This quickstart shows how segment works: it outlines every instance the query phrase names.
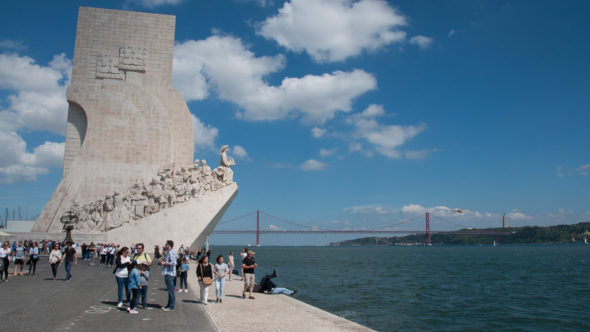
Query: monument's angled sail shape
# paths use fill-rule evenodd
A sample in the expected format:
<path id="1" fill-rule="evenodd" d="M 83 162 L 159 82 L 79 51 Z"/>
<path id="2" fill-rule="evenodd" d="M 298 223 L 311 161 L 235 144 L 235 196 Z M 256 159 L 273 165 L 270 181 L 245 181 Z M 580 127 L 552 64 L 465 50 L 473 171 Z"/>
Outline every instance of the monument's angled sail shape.
<path id="1" fill-rule="evenodd" d="M 207 165 L 192 161 L 194 136 L 191 117 L 185 101 L 172 86 L 175 16 L 80 7 L 77 28 L 71 83 L 67 92 L 69 107 L 67 122 L 63 177 L 33 228 L 33 232 L 61 233 L 60 216 L 71 210 L 78 214 L 80 219 L 72 235 L 93 234 L 95 239 L 121 243 L 144 242 L 148 245 L 159 244 L 168 239 L 195 246 L 200 245 L 215 226 L 237 193 L 237 185 L 233 182 L 232 161 L 223 149 L 221 165 L 213 170 Z"/>

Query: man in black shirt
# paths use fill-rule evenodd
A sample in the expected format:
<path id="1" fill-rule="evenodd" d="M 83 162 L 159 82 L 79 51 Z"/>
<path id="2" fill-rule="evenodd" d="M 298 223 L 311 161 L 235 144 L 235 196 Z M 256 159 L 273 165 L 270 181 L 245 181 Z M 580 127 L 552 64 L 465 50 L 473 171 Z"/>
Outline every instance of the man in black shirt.
<path id="1" fill-rule="evenodd" d="M 255 299 L 252 294 L 254 285 L 255 274 L 255 269 L 257 266 L 254 257 L 255 252 L 249 250 L 247 253 L 247 257 L 242 261 L 242 265 L 244 276 L 244 289 L 242 294 L 242 298 L 245 298 L 245 294 L 248 289 L 250 299 Z"/>
<path id="2" fill-rule="evenodd" d="M 72 279 L 71 270 L 72 263 L 77 265 L 77 260 L 76 251 L 72 246 L 72 242 L 68 242 L 64 253 L 64 257 L 61 261 L 65 260 L 66 280 L 64 281 L 68 282 Z"/>

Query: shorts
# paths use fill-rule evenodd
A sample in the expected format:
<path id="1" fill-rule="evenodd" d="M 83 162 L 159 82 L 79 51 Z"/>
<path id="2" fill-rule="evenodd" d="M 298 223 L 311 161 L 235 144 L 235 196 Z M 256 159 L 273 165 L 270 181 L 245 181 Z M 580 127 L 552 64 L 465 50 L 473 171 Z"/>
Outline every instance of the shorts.
<path id="1" fill-rule="evenodd" d="M 244 273 L 244 285 L 248 287 L 252 286 L 254 285 L 255 275 L 256 274 L 250 273 Z"/>
<path id="2" fill-rule="evenodd" d="M 15 265 L 22 265 L 20 266 L 24 265 L 24 259 L 15 259 L 14 261 Z"/>

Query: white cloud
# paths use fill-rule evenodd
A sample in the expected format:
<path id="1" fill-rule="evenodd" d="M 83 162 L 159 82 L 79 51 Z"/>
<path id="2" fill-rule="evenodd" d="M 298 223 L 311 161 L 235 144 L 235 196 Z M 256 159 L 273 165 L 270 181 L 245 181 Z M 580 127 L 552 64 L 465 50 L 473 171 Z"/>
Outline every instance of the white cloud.
<path id="1" fill-rule="evenodd" d="M 328 149 L 321 148 L 319 153 L 320 157 L 326 157 L 332 155 L 337 152 L 338 148 Z"/>
<path id="2" fill-rule="evenodd" d="M 320 171 L 324 169 L 329 165 L 325 163 L 314 159 L 309 159 L 300 165 L 300 169 L 304 170 L 305 171 Z"/>
<path id="3" fill-rule="evenodd" d="M 204 124 L 201 120 L 191 113 L 194 131 L 194 138 L 195 150 L 216 150 L 215 140 L 218 136 L 219 131 L 217 128 L 210 125 Z"/>
<path id="4" fill-rule="evenodd" d="M 384 125 L 378 122 L 376 117 L 384 115 L 382 107 L 378 105 L 370 105 L 364 112 L 352 116 L 346 121 L 355 126 L 355 131 L 354 136 L 364 139 L 376 147 L 376 151 L 390 158 L 400 158 L 404 155 L 397 149 L 408 140 L 413 138 L 425 129 L 425 125 L 414 126 L 410 125 L 406 126 L 396 125 Z M 417 156 L 410 152 L 410 156 Z"/>
<path id="5" fill-rule="evenodd" d="M 409 159 L 423 159 L 427 157 L 432 153 L 438 151 L 435 149 L 423 149 L 419 150 L 405 150 L 404 153 L 405 157 Z"/>
<path id="6" fill-rule="evenodd" d="M 449 38 L 455 35 L 457 32 L 455 29 L 451 29 L 448 34 L 448 36 Z"/>
<path id="7" fill-rule="evenodd" d="M 409 43 L 411 44 L 416 45 L 421 49 L 426 49 L 430 47 L 433 42 L 432 38 L 420 35 L 419 35 L 411 38 L 410 37 Z"/>
<path id="8" fill-rule="evenodd" d="M 186 0 L 127 0 L 128 3 L 135 3 L 147 8 L 154 8 L 160 6 L 168 5 L 172 6 L 173 5 L 177 5 L 185 1 Z"/>
<path id="9" fill-rule="evenodd" d="M 326 129 L 321 128 L 317 127 L 314 127 L 311 129 L 312 135 L 315 138 L 321 138 L 326 133 Z"/>
<path id="10" fill-rule="evenodd" d="M 243 147 L 239 145 L 232 146 L 231 153 L 238 159 L 246 160 L 250 158 L 249 157 L 247 151 Z"/>
<path id="11" fill-rule="evenodd" d="M 64 152 L 65 143 L 46 142 L 39 146 L 35 147 L 32 153 L 26 152 L 26 142 L 15 132 L 6 131 L 0 130 L 0 155 L 3 155 L 0 159 L 0 182 L 7 183 L 18 181 L 31 181 L 35 180 L 37 175 L 48 173 L 50 167 L 58 167 L 62 165 Z"/>
<path id="12" fill-rule="evenodd" d="M 8 39 L 3 39 L 5 40 L 0 40 L 0 49 L 15 50 L 26 50 L 28 46 L 24 45 L 21 41 L 16 41 Z"/>
<path id="13" fill-rule="evenodd" d="M 507 214 L 508 219 L 511 220 L 532 220 L 532 217 L 525 214 L 517 210 L 513 210 Z"/>
<path id="14" fill-rule="evenodd" d="M 576 169 L 579 173 L 579 174 L 583 176 L 587 176 L 590 175 L 590 164 L 584 164 Z"/>
<path id="15" fill-rule="evenodd" d="M 68 106 L 65 96 L 66 87 L 69 83 L 71 72 L 71 61 L 62 53 L 53 57 L 48 66 L 39 65 L 31 57 L 14 54 L 0 54 L 0 89 L 8 92 L 6 97 L 0 104 L 8 105 L 7 109 L 0 111 L 0 153 L 2 157 L 0 161 L 0 182 L 31 181 L 35 180 L 38 175 L 48 173 L 50 168 L 62 166 L 65 143 L 46 142 L 34 148 L 32 152 L 27 151 L 27 144 L 17 131 L 21 129 L 34 130 L 45 130 L 64 135 Z M 19 45 L 7 45 L 3 42 L 3 47 L 10 46 L 14 48 Z"/>
<path id="16" fill-rule="evenodd" d="M 442 205 L 431 207 L 425 207 L 419 204 L 409 204 L 404 206 L 400 210 L 401 213 L 409 215 L 416 215 L 423 214 L 429 212 L 433 215 L 448 218 L 454 218 L 454 217 L 466 219 L 490 219 L 492 220 L 501 218 L 500 214 L 494 213 L 474 211 L 468 209 L 460 208 L 452 208 Z"/>
<path id="17" fill-rule="evenodd" d="M 0 124 L 0 128 L 10 127 L 14 129 L 25 127 L 34 130 L 45 130 L 64 135 L 68 106 L 65 96 L 66 87 L 69 83 L 71 72 L 71 62 L 63 53 L 54 56 L 48 67 L 36 64 L 34 59 L 27 56 L 21 56 L 14 54 L 0 54 L 0 89 L 12 92 L 7 98 L 9 109 L 0 112 L 0 121 L 10 121 Z"/>
<path id="18" fill-rule="evenodd" d="M 560 165 L 556 168 L 557 176 L 560 177 L 566 177 L 574 175 L 586 176 L 590 175 L 590 164 L 585 164 L 575 168 L 564 167 Z"/>
<path id="19" fill-rule="evenodd" d="M 267 84 L 263 77 L 284 68 L 285 60 L 282 55 L 257 57 L 243 45 L 240 39 L 229 36 L 212 36 L 205 40 L 195 41 L 190 40 L 175 46 L 175 53 L 173 77 L 174 86 L 188 101 L 206 98 L 210 90 L 215 90 L 220 98 L 235 103 L 244 110 L 238 113 L 238 117 L 251 121 L 276 120 L 300 115 L 305 123 L 323 123 L 333 117 L 337 111 L 347 112 L 351 111 L 352 100 L 364 93 L 376 88 L 377 83 L 374 76 L 361 70 L 354 70 L 349 72 L 337 71 L 320 75 L 309 75 L 299 78 L 285 77 L 279 86 L 272 86 Z"/>
<path id="20" fill-rule="evenodd" d="M 344 210 L 351 213 L 365 215 L 381 215 L 397 213 L 397 210 L 382 207 L 381 205 L 360 205 L 358 206 L 354 206 L 345 208 Z"/>
<path id="21" fill-rule="evenodd" d="M 284 229 L 272 224 L 271 223 L 268 227 L 268 230 L 275 231 L 283 231 L 286 229 Z"/>
<path id="22" fill-rule="evenodd" d="M 362 151 L 363 148 L 362 143 L 358 142 L 354 142 L 349 144 L 349 152 Z"/>
<path id="23" fill-rule="evenodd" d="M 380 0 L 363 0 L 359 1 L 347 0 L 294 0 L 285 2 L 283 6 L 275 16 L 269 17 L 259 25 L 258 33 L 268 39 L 274 40 L 280 45 L 294 52 L 306 51 L 316 62 L 330 62 L 341 61 L 360 54 L 364 51 L 375 51 L 390 43 L 401 42 L 405 39 L 406 33 L 397 29 L 406 24 L 406 19 L 384 1 Z"/>

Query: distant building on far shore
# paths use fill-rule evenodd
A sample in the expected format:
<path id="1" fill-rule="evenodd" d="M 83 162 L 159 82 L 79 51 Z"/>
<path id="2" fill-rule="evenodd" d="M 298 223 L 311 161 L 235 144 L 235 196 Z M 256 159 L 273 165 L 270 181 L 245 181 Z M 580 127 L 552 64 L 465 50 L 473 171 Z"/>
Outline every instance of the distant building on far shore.
<path id="1" fill-rule="evenodd" d="M 507 219 L 506 213 L 504 213 L 503 220 L 503 226 L 501 227 L 505 228 L 508 228 L 508 217 Z"/>

